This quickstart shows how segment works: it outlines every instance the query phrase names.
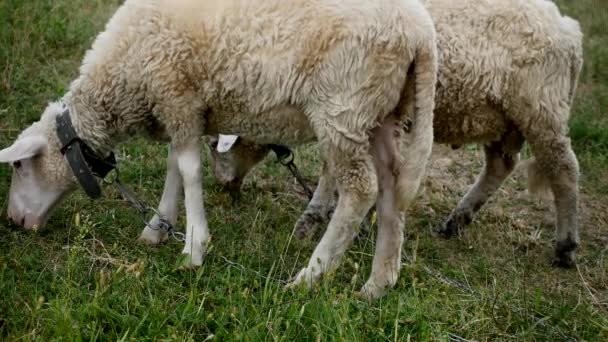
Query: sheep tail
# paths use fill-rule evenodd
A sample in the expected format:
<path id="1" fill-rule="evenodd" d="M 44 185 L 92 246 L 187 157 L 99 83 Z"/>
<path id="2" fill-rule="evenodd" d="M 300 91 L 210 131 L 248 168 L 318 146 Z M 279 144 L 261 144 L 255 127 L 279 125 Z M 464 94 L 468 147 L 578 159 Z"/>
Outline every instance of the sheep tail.
<path id="1" fill-rule="evenodd" d="M 435 90 L 437 78 L 437 69 L 438 71 L 436 43 L 433 41 L 418 53 L 414 62 L 414 87 L 415 91 L 414 98 L 414 112 L 412 132 L 416 144 L 418 144 L 418 139 L 424 140 L 425 150 L 421 151 L 425 159 L 430 155 L 432 147 L 433 135 L 433 114 L 435 103 Z"/>
<path id="2" fill-rule="evenodd" d="M 530 158 L 521 162 L 521 166 L 526 174 L 527 182 L 527 186 L 528 192 L 536 198 L 549 201 L 553 199 L 553 194 L 550 183 L 538 162 L 535 158 Z"/>
<path id="3" fill-rule="evenodd" d="M 435 90 L 437 78 L 438 63 L 437 58 L 437 49 L 434 31 L 432 38 L 425 41 L 417 51 L 412 63 L 410 70 L 413 70 L 412 77 L 408 76 L 402 95 L 406 105 L 399 106 L 401 121 L 406 127 L 405 139 L 407 143 L 403 147 L 403 140 L 400 148 L 402 160 L 397 185 L 398 202 L 400 210 L 405 210 L 416 195 L 426 169 L 427 162 L 432 151 L 433 141 L 433 112 L 435 104 Z"/>

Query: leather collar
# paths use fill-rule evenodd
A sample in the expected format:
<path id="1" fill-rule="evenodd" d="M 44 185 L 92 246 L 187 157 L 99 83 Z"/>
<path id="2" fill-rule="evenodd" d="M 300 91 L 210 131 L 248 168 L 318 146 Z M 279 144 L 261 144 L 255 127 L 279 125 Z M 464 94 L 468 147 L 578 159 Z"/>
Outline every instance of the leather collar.
<path id="1" fill-rule="evenodd" d="M 278 160 L 281 161 L 293 154 L 289 147 L 282 145 L 273 144 L 269 144 L 270 149 L 276 154 Z"/>
<path id="2" fill-rule="evenodd" d="M 61 152 L 66 158 L 75 177 L 80 185 L 88 196 L 94 199 L 101 197 L 102 193 L 96 177 L 103 178 L 111 171 L 115 169 L 116 163 L 115 156 L 112 151 L 107 158 L 101 158 L 84 142 L 79 138 L 72 124 L 70 116 L 69 109 L 66 108 L 65 111 L 56 117 L 56 132 L 62 145 Z"/>

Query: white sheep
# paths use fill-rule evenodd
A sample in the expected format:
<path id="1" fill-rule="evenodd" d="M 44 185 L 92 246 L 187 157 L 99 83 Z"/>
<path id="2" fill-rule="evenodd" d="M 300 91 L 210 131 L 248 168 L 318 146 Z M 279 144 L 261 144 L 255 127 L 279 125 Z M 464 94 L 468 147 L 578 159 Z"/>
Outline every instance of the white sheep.
<path id="1" fill-rule="evenodd" d="M 582 34 L 577 21 L 561 16 L 554 3 L 543 0 L 422 0 L 436 24 L 439 59 L 439 67 L 434 120 L 434 142 L 456 146 L 474 142 L 485 146 L 485 166 L 475 183 L 438 231 L 446 238 L 456 233 L 471 221 L 475 214 L 514 169 L 519 157 L 519 152 L 525 140 L 530 144 L 535 158 L 528 161 L 528 188 L 533 194 L 553 192 L 557 218 L 557 232 L 554 265 L 569 267 L 575 264 L 575 250 L 579 243 L 577 223 L 578 164 L 567 135 L 569 114 L 582 63 Z M 266 146 L 261 146 L 244 139 L 236 140 L 234 136 L 221 136 L 221 140 L 230 139 L 222 152 L 232 149 L 229 153 L 219 153 L 215 147 L 219 138 L 211 137 L 211 163 L 216 177 L 227 186 L 238 189 L 246 173 L 271 150 Z M 304 214 L 305 221 L 299 222 L 299 237 L 310 235 L 325 218 L 329 210 L 328 199 Z"/>
<path id="2" fill-rule="evenodd" d="M 175 225 L 177 217 L 177 198 L 184 187 L 186 216 L 185 267 L 201 266 L 209 238 L 201 181 L 201 140 L 203 135 L 224 132 L 241 135 L 262 144 L 273 143 L 292 144 L 318 140 L 325 165 L 324 174 L 340 191 L 340 201 L 324 236 L 306 266 L 291 283 L 311 285 L 325 272 L 336 267 L 355 235 L 354 230 L 381 192 L 377 205 L 384 208 L 377 249 L 370 277 L 360 294 L 375 298 L 394 285 L 399 272 L 401 243 L 403 239 L 401 214 L 418 188 L 432 145 L 432 118 L 437 66 L 434 24 L 423 6 L 415 0 L 206 0 L 127 0 L 115 13 L 84 58 L 79 75 L 60 102 L 49 104 L 38 122 L 25 129 L 11 146 L 0 151 L 0 161 L 14 165 L 8 212 L 13 221 L 29 229 L 43 228 L 52 210 L 79 183 L 92 198 L 100 195 L 86 162 L 94 169 L 117 145 L 139 131 L 157 140 L 170 142 L 166 183 L 159 208 L 160 215 Z M 396 148 L 401 134 L 411 137 L 409 160 L 416 168 L 403 165 Z M 166 237 L 164 233 L 146 226 L 139 239 L 154 245 Z M 406 116 L 406 106 L 415 101 L 417 111 Z M 405 121 L 414 123 L 407 132 L 402 132 Z M 293 123 L 306 123 L 304 133 Z M 416 95 L 407 97 L 409 87 Z"/>

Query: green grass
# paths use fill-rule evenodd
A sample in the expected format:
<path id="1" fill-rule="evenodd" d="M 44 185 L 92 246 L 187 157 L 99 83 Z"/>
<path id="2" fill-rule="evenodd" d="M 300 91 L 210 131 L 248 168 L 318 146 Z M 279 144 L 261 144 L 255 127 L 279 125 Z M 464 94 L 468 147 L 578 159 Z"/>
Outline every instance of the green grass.
<path id="1" fill-rule="evenodd" d="M 206 205 L 212 234 L 212 248 L 200 271 L 180 272 L 173 269 L 182 247 L 174 241 L 152 249 L 135 241 L 143 226 L 140 218 L 112 188 L 104 188 L 104 198 L 94 203 L 78 191 L 56 212 L 45 231 L 37 233 L 23 231 L 9 224 L 4 214 L 0 215 L 0 340 L 216 340 L 447 340 L 451 334 L 474 340 L 561 340 L 560 333 L 584 340 L 608 340 L 608 225 L 608 68 L 608 7 L 602 0 L 556 1 L 564 11 L 580 20 L 585 32 L 585 64 L 571 121 L 571 131 L 582 174 L 581 246 L 578 269 L 565 271 L 549 267 L 553 241 L 553 210 L 550 204 L 534 201 L 523 195 L 523 179 L 517 175 L 507 181 L 502 189 L 484 208 L 462 238 L 446 241 L 430 237 L 429 228 L 440 223 L 474 179 L 481 161 L 477 147 L 454 152 L 454 161 L 445 171 L 446 187 L 440 191 L 428 191 L 441 182 L 441 177 L 427 182 L 427 189 L 410 211 L 404 252 L 408 259 L 396 288 L 383 299 L 369 304 L 352 297 L 370 272 L 375 232 L 357 241 L 345 257 L 341 268 L 311 291 L 283 291 L 281 284 L 303 266 L 317 242 L 290 239 L 291 228 L 307 200 L 294 192 L 288 172 L 270 160 L 258 167 L 248 180 L 239 201 L 222 192 L 205 168 Z M 120 1 L 82 0 L 47 0 L 33 1 L 1 0 L 0 5 L 0 147 L 9 144 L 22 129 L 38 118 L 47 103 L 61 95 L 75 76 L 83 54 Z M 120 147 L 122 179 L 150 204 L 155 206 L 163 189 L 166 147 L 138 139 Z M 314 148 L 299 148 L 296 161 L 310 179 L 316 174 Z M 11 170 L 0 164 L 0 212 L 5 213 Z M 467 285 L 461 288 L 439 280 L 445 276 Z"/>

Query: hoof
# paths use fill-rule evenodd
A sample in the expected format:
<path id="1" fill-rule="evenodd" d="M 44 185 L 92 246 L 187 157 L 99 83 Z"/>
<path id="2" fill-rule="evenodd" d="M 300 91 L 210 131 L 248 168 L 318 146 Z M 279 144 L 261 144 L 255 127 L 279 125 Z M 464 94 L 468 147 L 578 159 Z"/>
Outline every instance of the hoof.
<path id="1" fill-rule="evenodd" d="M 178 258 L 176 266 L 176 269 L 182 271 L 191 270 L 196 269 L 201 266 L 203 261 L 203 257 L 194 257 L 190 254 L 182 253 L 180 257 Z"/>
<path id="2" fill-rule="evenodd" d="M 578 246 L 578 243 L 574 241 L 575 240 L 569 237 L 566 240 L 560 241 L 556 244 L 555 255 L 552 261 L 552 265 L 555 267 L 566 268 L 573 268 L 576 264 L 576 259 L 575 250 Z"/>
<path id="3" fill-rule="evenodd" d="M 465 213 L 459 214 L 452 213 L 444 223 L 440 226 L 434 230 L 434 234 L 443 238 L 448 239 L 456 235 L 459 235 L 463 228 L 467 225 L 472 221 L 471 217 Z"/>
<path id="4" fill-rule="evenodd" d="M 298 220 L 295 225 L 294 230 L 294 234 L 298 240 L 311 239 L 319 230 L 322 225 L 326 224 L 326 221 L 319 212 L 304 212 L 302 216 Z"/>
<path id="5" fill-rule="evenodd" d="M 551 264 L 553 267 L 557 267 L 567 269 L 573 268 L 576 264 L 576 262 L 574 252 L 570 252 L 570 253 L 565 254 L 558 256 L 559 255 L 554 256 L 553 260 L 552 260 Z"/>
<path id="6" fill-rule="evenodd" d="M 318 279 L 315 275 L 311 270 L 307 268 L 303 268 L 296 276 L 296 277 L 285 286 L 286 289 L 293 289 L 302 286 L 308 289 L 310 289 L 312 286 Z"/>
<path id="7" fill-rule="evenodd" d="M 152 246 L 160 245 L 159 244 L 168 240 L 168 234 L 160 231 L 154 230 L 146 226 L 136 241 Z"/>
<path id="8" fill-rule="evenodd" d="M 456 222 L 452 219 L 448 219 L 448 220 L 438 227 L 433 231 L 434 235 L 440 237 L 447 239 L 451 238 L 459 233 L 460 229 Z"/>
<path id="9" fill-rule="evenodd" d="M 374 283 L 369 281 L 361 288 L 361 290 L 355 293 L 355 297 L 362 300 L 371 301 L 378 299 L 386 295 L 387 289 L 383 287 L 378 286 Z"/>

